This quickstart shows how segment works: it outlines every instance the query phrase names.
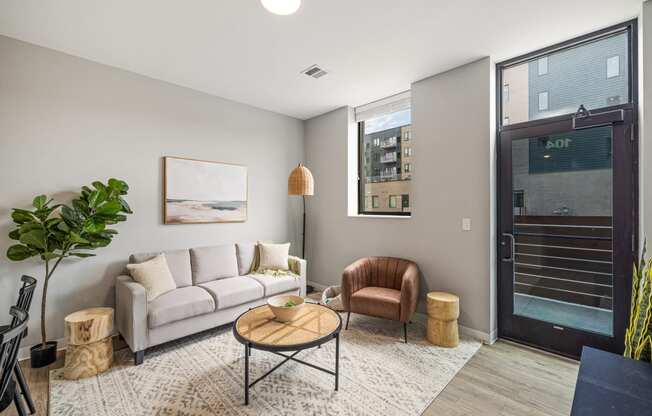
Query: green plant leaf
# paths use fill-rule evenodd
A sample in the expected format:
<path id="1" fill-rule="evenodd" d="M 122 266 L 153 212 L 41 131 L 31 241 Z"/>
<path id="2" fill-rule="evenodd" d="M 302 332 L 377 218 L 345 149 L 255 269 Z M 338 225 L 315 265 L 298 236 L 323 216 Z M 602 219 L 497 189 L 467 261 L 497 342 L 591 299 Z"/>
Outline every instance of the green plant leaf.
<path id="1" fill-rule="evenodd" d="M 103 215 L 114 215 L 121 211 L 122 207 L 122 206 L 119 201 L 113 200 L 106 202 L 98 207 L 97 206 L 96 213 Z"/>
<path id="2" fill-rule="evenodd" d="M 17 224 L 22 224 L 27 222 L 34 221 L 38 220 L 34 215 L 32 212 L 20 209 L 13 209 L 12 215 L 12 220 Z"/>
<path id="3" fill-rule="evenodd" d="M 81 224 L 81 219 L 75 210 L 66 205 L 62 207 L 61 213 L 62 217 L 69 227 L 73 229 L 80 228 Z"/>
<path id="4" fill-rule="evenodd" d="M 94 181 L 93 183 L 92 181 L 92 186 L 97 190 L 102 190 L 106 192 L 106 187 L 102 182 L 98 181 Z"/>
<path id="5" fill-rule="evenodd" d="M 109 187 L 119 192 L 121 195 L 126 194 L 129 189 L 129 187 L 126 182 L 123 181 L 118 179 L 113 178 L 109 178 L 108 183 Z"/>
<path id="6" fill-rule="evenodd" d="M 25 233 L 21 233 L 20 242 L 30 247 L 31 248 L 35 248 L 40 250 L 44 250 L 46 242 L 45 236 L 45 232 L 41 229 L 34 229 Z"/>
<path id="7" fill-rule="evenodd" d="M 6 254 L 9 259 L 13 261 L 21 261 L 33 256 L 37 253 L 32 250 L 28 247 L 23 245 L 17 244 L 19 245 L 13 245 L 9 247 Z"/>
<path id="8" fill-rule="evenodd" d="M 81 237 L 80 235 L 74 232 L 70 232 L 70 241 L 74 243 L 81 244 L 88 244 L 89 242 L 90 241 L 86 239 Z"/>
<path id="9" fill-rule="evenodd" d="M 36 222 L 29 222 L 23 224 L 19 227 L 19 231 L 21 235 L 33 230 L 42 230 L 43 226 L 40 224 Z"/>
<path id="10" fill-rule="evenodd" d="M 72 252 L 69 252 L 71 253 L 67 253 L 71 256 L 73 256 L 81 258 L 85 258 L 95 256 L 97 255 L 90 253 Z"/>
<path id="11" fill-rule="evenodd" d="M 37 209 L 38 210 L 43 209 L 46 204 L 47 200 L 47 199 L 46 195 L 39 195 L 33 199 L 33 204 L 32 202 L 33 207 Z"/>
<path id="12" fill-rule="evenodd" d="M 60 223 L 62 222 L 61 218 L 50 218 L 44 222 L 44 226 L 49 230 L 51 230 L 57 228 Z"/>
<path id="13" fill-rule="evenodd" d="M 129 205 L 125 199 L 121 197 L 118 198 L 118 199 L 122 207 L 122 212 L 129 213 L 129 214 L 133 213 Z"/>
<path id="14" fill-rule="evenodd" d="M 104 222 L 99 218 L 95 217 L 90 220 L 86 222 L 83 228 L 83 231 L 87 233 L 96 233 L 104 230 L 105 226 L 106 226 Z"/>
<path id="15" fill-rule="evenodd" d="M 8 235 L 10 239 L 15 240 L 19 240 L 20 238 L 20 234 L 19 229 L 14 229 L 16 230 L 12 230 Z"/>
<path id="16" fill-rule="evenodd" d="M 45 261 L 50 260 L 61 257 L 61 255 L 51 252 L 45 252 L 41 254 L 41 259 Z"/>

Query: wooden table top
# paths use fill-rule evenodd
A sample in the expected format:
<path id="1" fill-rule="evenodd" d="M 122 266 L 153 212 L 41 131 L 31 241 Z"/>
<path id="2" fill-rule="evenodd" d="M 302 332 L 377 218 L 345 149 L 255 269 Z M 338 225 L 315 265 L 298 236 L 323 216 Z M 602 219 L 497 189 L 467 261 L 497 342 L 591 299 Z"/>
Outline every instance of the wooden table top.
<path id="1" fill-rule="evenodd" d="M 252 309 L 239 317 L 235 324 L 234 328 L 238 335 L 247 342 L 264 346 L 277 347 L 285 347 L 311 343 L 333 334 L 341 328 L 341 318 L 336 312 L 322 305 L 306 303 L 301 308 L 296 318 L 290 322 L 282 322 L 276 321 L 271 309 L 266 305 Z"/>

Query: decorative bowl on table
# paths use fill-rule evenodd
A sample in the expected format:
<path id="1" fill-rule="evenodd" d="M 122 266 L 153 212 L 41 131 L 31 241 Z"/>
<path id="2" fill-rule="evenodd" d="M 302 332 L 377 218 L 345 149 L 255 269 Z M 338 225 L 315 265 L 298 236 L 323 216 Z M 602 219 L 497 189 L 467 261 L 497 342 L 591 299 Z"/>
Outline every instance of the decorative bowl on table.
<path id="1" fill-rule="evenodd" d="M 283 322 L 289 322 L 295 319 L 295 318 L 303 306 L 306 301 L 301 296 L 293 295 L 281 295 L 272 297 L 267 300 L 268 305 L 278 321 Z"/>

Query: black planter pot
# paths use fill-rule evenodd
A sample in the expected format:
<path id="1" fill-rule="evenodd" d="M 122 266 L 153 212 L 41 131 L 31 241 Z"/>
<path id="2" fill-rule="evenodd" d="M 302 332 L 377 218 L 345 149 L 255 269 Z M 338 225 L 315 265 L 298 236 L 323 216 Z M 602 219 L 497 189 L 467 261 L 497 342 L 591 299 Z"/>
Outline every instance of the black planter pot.
<path id="1" fill-rule="evenodd" d="M 57 345 L 57 341 L 50 341 L 45 343 L 45 347 L 42 347 L 42 344 L 38 344 L 30 348 L 30 352 L 31 368 L 39 368 L 47 366 L 55 362 L 56 361 Z"/>

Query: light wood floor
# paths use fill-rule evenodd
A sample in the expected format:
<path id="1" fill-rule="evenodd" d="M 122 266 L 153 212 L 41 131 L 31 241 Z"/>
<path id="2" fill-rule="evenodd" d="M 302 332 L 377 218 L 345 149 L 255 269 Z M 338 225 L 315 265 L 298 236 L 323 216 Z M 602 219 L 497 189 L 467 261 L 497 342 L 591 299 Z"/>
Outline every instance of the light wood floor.
<path id="1" fill-rule="evenodd" d="M 570 410 L 578 368 L 578 363 L 498 340 L 496 344 L 483 346 L 425 411 L 423 416 L 452 416 L 469 415 L 498 416 L 568 416 Z M 21 363 L 31 389 L 32 395 L 36 403 L 38 415 L 47 415 L 48 387 L 48 369 L 30 369 L 28 360 Z M 58 361 L 50 367 L 53 369 L 63 366 L 63 353 Z M 1 414 L 14 416 L 15 412 L 13 406 Z"/>

